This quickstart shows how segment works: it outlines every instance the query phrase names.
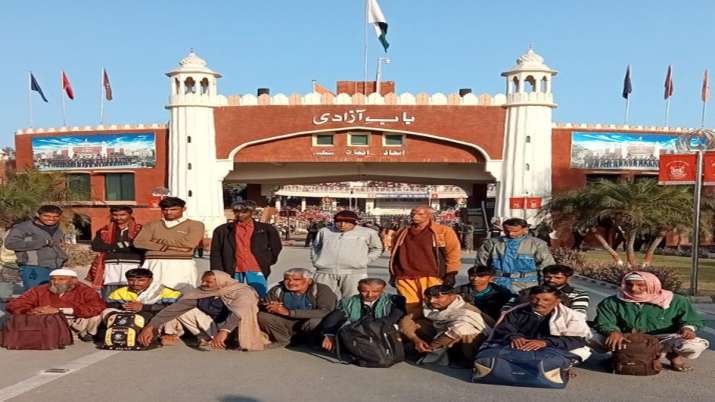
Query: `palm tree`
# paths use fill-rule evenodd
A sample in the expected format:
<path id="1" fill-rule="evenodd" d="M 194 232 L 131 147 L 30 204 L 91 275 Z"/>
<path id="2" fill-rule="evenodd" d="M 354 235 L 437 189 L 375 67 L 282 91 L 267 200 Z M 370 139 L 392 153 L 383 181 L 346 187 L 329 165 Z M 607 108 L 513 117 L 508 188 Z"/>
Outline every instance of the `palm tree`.
<path id="1" fill-rule="evenodd" d="M 10 174 L 6 182 L 0 185 L 0 228 L 7 228 L 18 221 L 31 218 L 40 206 L 47 203 L 64 203 L 75 198 L 72 191 L 67 188 L 65 175 L 60 173 L 49 173 L 41 172 L 35 169 L 31 169 Z"/>
<path id="2" fill-rule="evenodd" d="M 641 180 L 634 182 L 612 182 L 604 180 L 581 189 L 558 195 L 544 206 L 542 213 L 549 213 L 557 220 L 591 232 L 599 242 L 611 255 L 616 263 L 623 265 L 621 258 L 596 229 L 605 222 L 609 222 L 623 231 L 626 241 L 626 265 L 635 266 L 636 262 L 634 245 L 639 236 L 650 236 L 651 240 L 645 252 L 643 267 L 652 264 L 653 255 L 658 245 L 669 231 L 679 227 L 692 227 L 693 195 L 687 186 L 661 186 L 654 180 Z M 706 214 L 705 219 L 712 218 L 712 214 Z"/>

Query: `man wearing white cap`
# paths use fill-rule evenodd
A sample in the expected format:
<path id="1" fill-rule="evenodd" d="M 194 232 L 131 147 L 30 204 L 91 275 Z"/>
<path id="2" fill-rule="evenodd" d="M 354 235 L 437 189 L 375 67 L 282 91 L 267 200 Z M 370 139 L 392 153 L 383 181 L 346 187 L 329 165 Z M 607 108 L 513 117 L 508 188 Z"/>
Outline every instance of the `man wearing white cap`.
<path id="1" fill-rule="evenodd" d="M 76 333 L 81 341 L 92 341 L 94 336 L 101 321 L 101 313 L 107 307 L 96 291 L 90 287 L 79 282 L 75 271 L 68 269 L 56 269 L 49 273 L 50 278 L 49 283 L 32 288 L 17 298 L 10 301 L 6 306 L 6 311 L 11 315 L 41 315 L 62 313 L 66 318 L 71 329 Z"/>

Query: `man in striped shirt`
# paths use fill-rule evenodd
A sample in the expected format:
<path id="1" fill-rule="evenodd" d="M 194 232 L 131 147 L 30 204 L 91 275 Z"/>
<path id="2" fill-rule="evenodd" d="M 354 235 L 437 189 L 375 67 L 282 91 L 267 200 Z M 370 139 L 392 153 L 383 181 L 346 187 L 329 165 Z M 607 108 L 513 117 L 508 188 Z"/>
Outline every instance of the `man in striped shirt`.
<path id="1" fill-rule="evenodd" d="M 565 265 L 556 264 L 545 267 L 542 271 L 543 284 L 552 286 L 558 289 L 561 293 L 561 303 L 566 306 L 586 316 L 590 302 L 590 296 L 586 291 L 572 287 L 569 282 L 574 273 L 573 268 Z M 503 310 L 507 310 L 518 304 L 527 302 L 529 289 L 524 289 L 517 296 L 504 306 Z"/>

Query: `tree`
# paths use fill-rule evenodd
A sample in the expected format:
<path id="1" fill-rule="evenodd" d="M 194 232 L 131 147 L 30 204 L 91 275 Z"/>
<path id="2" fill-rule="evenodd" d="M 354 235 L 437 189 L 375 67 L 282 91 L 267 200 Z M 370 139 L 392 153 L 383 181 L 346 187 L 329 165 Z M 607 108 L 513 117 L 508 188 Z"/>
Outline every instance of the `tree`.
<path id="1" fill-rule="evenodd" d="M 53 172 L 49 173 L 41 172 L 35 169 L 31 169 L 20 172 L 10 173 L 6 182 L 0 185 L 0 228 L 7 228 L 18 221 L 31 218 L 41 205 L 49 203 L 65 203 L 75 198 L 72 192 L 65 186 L 66 178 L 64 174 Z"/>
<path id="2" fill-rule="evenodd" d="M 626 242 L 626 265 L 635 266 L 636 262 L 634 245 L 639 236 L 650 238 L 644 255 L 643 266 L 651 265 L 654 253 L 657 247 L 669 231 L 677 228 L 692 227 L 693 194 L 691 190 L 684 186 L 661 186 L 654 180 L 641 180 L 634 182 L 612 182 L 604 180 L 580 189 L 557 195 L 543 207 L 542 213 L 549 213 L 558 221 L 592 233 L 604 249 L 608 251 L 619 265 L 625 263 L 597 229 L 605 223 L 610 223 L 623 232 Z M 711 209 L 705 208 L 703 216 L 704 220 L 712 221 Z"/>

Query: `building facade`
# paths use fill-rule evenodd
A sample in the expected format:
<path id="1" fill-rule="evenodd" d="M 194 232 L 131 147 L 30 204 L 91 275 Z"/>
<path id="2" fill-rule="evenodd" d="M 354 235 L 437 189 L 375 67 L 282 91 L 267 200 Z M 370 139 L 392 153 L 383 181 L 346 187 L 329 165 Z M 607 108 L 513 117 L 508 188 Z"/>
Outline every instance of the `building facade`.
<path id="1" fill-rule="evenodd" d="M 223 187 L 231 183 L 247 183 L 248 197 L 262 204 L 281 185 L 368 180 L 454 186 L 464 189 L 468 206 L 479 206 L 488 198 L 487 187 L 496 185 L 494 214 L 499 217 L 523 217 L 534 222 L 539 206 L 555 192 L 576 188 L 596 179 L 656 175 L 658 154 L 676 151 L 677 136 L 687 130 L 679 128 L 555 123 L 551 115 L 557 106 L 552 89 L 557 72 L 544 63 L 544 59 L 530 49 L 502 74 L 507 94 L 473 94 L 470 89 L 451 94 L 395 93 L 395 83 L 381 86 L 381 93 L 362 94 L 359 90 L 376 86 L 359 82 L 338 82 L 336 93 L 274 94 L 262 87 L 256 95 L 224 96 L 219 91 L 220 74 L 210 69 L 207 63 L 192 51 L 167 76 L 170 84 L 168 124 L 93 126 L 18 130 L 16 134 L 17 167 L 64 171 L 70 175 L 70 184 L 84 190 L 86 200 L 78 201 L 77 211 L 91 218 L 93 231 L 106 222 L 110 205 L 127 204 L 134 206 L 140 221 L 159 217 L 156 199 L 166 193 L 186 199 L 188 216 L 205 222 L 208 236 L 215 226 L 225 222 Z"/>

